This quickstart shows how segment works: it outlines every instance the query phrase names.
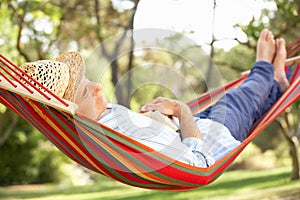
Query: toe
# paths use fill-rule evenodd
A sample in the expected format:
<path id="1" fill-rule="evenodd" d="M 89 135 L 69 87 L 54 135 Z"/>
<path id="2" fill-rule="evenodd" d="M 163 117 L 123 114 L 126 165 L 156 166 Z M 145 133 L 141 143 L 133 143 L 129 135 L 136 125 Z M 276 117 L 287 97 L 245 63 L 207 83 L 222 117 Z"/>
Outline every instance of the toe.
<path id="1" fill-rule="evenodd" d="M 280 38 L 276 40 L 276 49 L 277 55 L 281 57 L 285 57 L 286 55 L 285 40 L 282 38 Z"/>

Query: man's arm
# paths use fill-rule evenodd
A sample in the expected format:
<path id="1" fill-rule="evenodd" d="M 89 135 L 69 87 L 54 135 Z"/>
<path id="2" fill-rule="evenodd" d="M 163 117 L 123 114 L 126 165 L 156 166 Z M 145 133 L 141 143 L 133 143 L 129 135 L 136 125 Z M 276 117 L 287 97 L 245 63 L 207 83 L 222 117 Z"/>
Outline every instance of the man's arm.
<path id="1" fill-rule="evenodd" d="M 167 116 L 173 116 L 178 118 L 180 126 L 181 132 L 181 138 L 182 140 L 189 137 L 195 137 L 200 139 L 203 140 L 201 133 L 195 122 L 193 118 L 193 116 L 188 106 L 184 103 L 179 101 L 161 97 L 159 97 L 149 102 L 142 107 L 141 112 L 156 111 L 156 110 Z"/>

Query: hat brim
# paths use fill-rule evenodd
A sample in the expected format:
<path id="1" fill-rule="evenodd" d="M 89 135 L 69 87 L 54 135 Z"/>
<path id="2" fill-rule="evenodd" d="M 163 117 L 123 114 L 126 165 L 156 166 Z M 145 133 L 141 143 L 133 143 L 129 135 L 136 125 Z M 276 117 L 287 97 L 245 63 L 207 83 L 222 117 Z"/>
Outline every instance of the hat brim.
<path id="1" fill-rule="evenodd" d="M 74 101 L 77 90 L 79 87 L 82 80 L 84 79 L 85 75 L 85 64 L 84 59 L 80 53 L 78 52 L 66 52 L 57 57 L 55 60 L 61 62 L 65 63 L 69 68 L 70 77 L 69 80 L 68 85 L 64 94 L 63 98 L 64 98 L 70 101 Z"/>

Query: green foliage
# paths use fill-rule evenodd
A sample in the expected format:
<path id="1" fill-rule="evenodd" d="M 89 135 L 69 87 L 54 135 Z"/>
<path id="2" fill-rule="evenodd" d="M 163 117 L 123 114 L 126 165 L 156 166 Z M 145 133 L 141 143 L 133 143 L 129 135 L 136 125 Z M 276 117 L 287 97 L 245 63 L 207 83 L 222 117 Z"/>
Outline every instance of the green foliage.
<path id="1" fill-rule="evenodd" d="M 17 184 L 34 183 L 49 182 L 58 181 L 60 177 L 59 170 L 59 165 L 62 163 L 61 154 L 54 151 L 52 146 L 45 148 L 40 147 L 45 146 L 46 142 L 43 136 L 24 120 L 19 120 L 18 124 L 15 127 L 13 134 L 9 138 L 0 148 L 0 178 L 0 185 Z"/>
<path id="2" fill-rule="evenodd" d="M 231 170 L 238 169 L 255 169 L 259 170 L 264 169 L 271 169 L 276 168 L 276 163 L 277 165 L 275 154 L 274 156 L 274 151 L 268 151 L 262 152 L 260 148 L 252 143 L 247 146 L 247 147 L 238 157 L 235 162 L 231 165 L 229 169 Z"/>
<path id="3" fill-rule="evenodd" d="M 241 73 L 251 69 L 253 62 L 255 59 L 255 52 L 247 47 L 242 45 L 238 45 L 238 46 L 232 48 L 229 52 L 225 52 L 224 50 L 219 50 L 217 51 L 217 55 L 215 59 L 215 62 L 217 66 L 220 70 L 224 79 L 225 84 L 226 83 L 240 77 Z"/>
<path id="4" fill-rule="evenodd" d="M 259 36 L 259 34 L 263 28 L 270 28 L 273 32 L 275 37 L 281 37 L 285 38 L 287 42 L 289 42 L 294 39 L 298 38 L 300 34 L 300 7 L 299 0 L 277 0 L 273 1 L 269 0 L 268 1 L 276 4 L 277 10 L 273 11 L 273 10 L 264 9 L 258 19 L 253 18 L 249 25 L 244 26 L 240 25 L 236 25 L 239 27 L 247 34 L 249 40 L 248 45 L 255 48 L 255 43 Z"/>
<path id="5" fill-rule="evenodd" d="M 34 166 L 32 166 L 30 156 L 31 158 L 31 152 L 33 148 L 37 146 L 37 141 L 38 140 L 34 139 L 36 133 L 32 133 L 32 128 L 26 123 L 22 119 L 18 124 L 14 133 L 5 143 L 0 149 L 1 158 L 0 165 L 1 169 L 0 174 L 1 178 L 0 183 L 2 184 L 17 183 L 21 183 L 25 180 L 33 181 L 31 179 L 35 171 L 30 169 Z"/>
<path id="6" fill-rule="evenodd" d="M 14 20 L 10 20 L 11 18 L 11 13 L 7 6 L 3 3 L 3 5 L 0 4 L 0 30 L 1 28 L 0 40 L 1 54 L 5 55 L 9 58 L 16 63 L 24 62 L 24 61 L 21 56 L 20 58 L 18 52 L 15 46 L 16 44 L 16 40 L 18 32 L 17 28 L 15 24 Z"/>
<path id="7" fill-rule="evenodd" d="M 33 157 L 32 161 L 36 167 L 37 173 L 35 179 L 32 183 L 40 183 L 55 182 L 57 183 L 63 180 L 63 175 L 61 170 L 61 166 L 69 162 L 69 161 L 66 156 L 64 156 L 61 152 L 54 148 L 52 144 L 48 141 L 42 141 L 44 142 L 39 142 L 39 144 L 38 148 L 35 148 L 33 152 Z"/>
<path id="8" fill-rule="evenodd" d="M 275 35 L 280 37 L 284 37 L 287 41 L 291 41 L 300 36 L 300 7 L 299 0 L 276 0 L 273 2 L 275 2 L 277 6 L 277 10 L 273 18 L 271 18 L 270 23 L 270 27 L 275 31 Z"/>
<path id="9" fill-rule="evenodd" d="M 6 110 L 7 109 L 4 105 L 0 104 L 0 114 L 3 114 Z"/>

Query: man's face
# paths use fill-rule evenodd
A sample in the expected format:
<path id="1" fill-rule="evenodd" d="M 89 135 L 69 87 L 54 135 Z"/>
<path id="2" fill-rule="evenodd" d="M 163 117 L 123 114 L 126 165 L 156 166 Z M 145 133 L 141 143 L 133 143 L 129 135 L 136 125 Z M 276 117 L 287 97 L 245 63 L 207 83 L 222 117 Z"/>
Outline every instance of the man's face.
<path id="1" fill-rule="evenodd" d="M 88 116 L 94 119 L 99 119 L 101 115 L 105 110 L 107 106 L 107 102 L 105 98 L 101 95 L 100 91 L 102 90 L 102 86 L 98 83 L 92 82 L 85 78 L 85 79 L 82 80 L 77 92 L 75 99 L 75 102 L 79 107 L 77 111 L 78 112 Z"/>

